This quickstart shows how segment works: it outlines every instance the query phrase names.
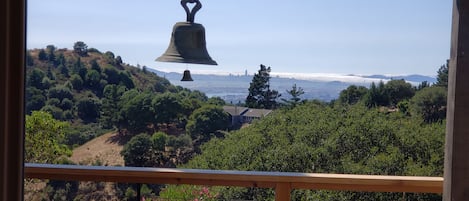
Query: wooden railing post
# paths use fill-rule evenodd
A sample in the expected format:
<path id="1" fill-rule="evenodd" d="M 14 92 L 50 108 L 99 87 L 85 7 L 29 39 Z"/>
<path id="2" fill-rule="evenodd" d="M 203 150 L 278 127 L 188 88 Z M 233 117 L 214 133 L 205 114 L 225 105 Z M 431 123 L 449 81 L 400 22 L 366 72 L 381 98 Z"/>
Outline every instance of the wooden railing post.
<path id="1" fill-rule="evenodd" d="M 137 187 L 136 191 L 137 195 L 136 196 L 136 201 L 141 201 L 141 189 L 142 185 L 140 182 L 138 185 L 137 183 L 136 189 Z"/>
<path id="2" fill-rule="evenodd" d="M 291 184 L 289 183 L 277 183 L 275 189 L 275 201 L 290 201 L 291 197 Z"/>

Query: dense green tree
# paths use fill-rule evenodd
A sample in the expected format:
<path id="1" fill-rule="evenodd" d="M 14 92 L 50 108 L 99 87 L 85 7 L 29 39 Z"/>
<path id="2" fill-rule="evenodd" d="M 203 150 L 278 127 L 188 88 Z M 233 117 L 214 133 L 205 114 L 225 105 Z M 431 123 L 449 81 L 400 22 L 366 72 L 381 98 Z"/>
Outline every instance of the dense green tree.
<path id="1" fill-rule="evenodd" d="M 153 95 L 150 93 L 138 92 L 134 90 L 124 92 L 121 102 L 121 112 L 120 110 L 121 118 L 120 125 L 127 129 L 131 134 L 141 133 L 147 130 L 148 126 L 152 125 L 155 121 L 155 113 L 153 112 L 152 105 Z"/>
<path id="2" fill-rule="evenodd" d="M 249 93 L 247 97 L 245 102 L 247 107 L 254 108 L 274 109 L 278 106 L 276 100 L 280 95 L 277 90 L 270 90 L 270 76 L 271 68 L 265 66 L 261 64 L 257 74 L 254 75 L 249 88 Z"/>
<path id="3" fill-rule="evenodd" d="M 222 98 L 218 97 L 212 97 L 208 99 L 207 103 L 213 105 L 223 106 L 227 104 L 226 103 Z"/>
<path id="4" fill-rule="evenodd" d="M 340 92 L 339 99 L 339 101 L 340 103 L 352 105 L 357 103 L 358 102 L 367 94 L 368 90 L 367 88 L 362 86 L 350 85 L 350 86 Z"/>
<path id="5" fill-rule="evenodd" d="M 47 105 L 55 106 L 56 107 L 60 107 L 60 105 L 61 101 L 59 99 L 55 98 L 49 98 L 46 102 Z"/>
<path id="6" fill-rule="evenodd" d="M 151 136 L 152 146 L 153 149 L 159 151 L 165 151 L 165 148 L 169 139 L 169 136 L 162 132 L 157 132 Z"/>
<path id="7" fill-rule="evenodd" d="M 47 70 L 46 76 L 51 80 L 55 80 L 56 79 L 55 72 L 53 72 L 50 66 L 49 66 Z"/>
<path id="8" fill-rule="evenodd" d="M 92 90 L 97 91 L 101 88 L 100 87 L 101 76 L 99 72 L 95 70 L 88 70 L 85 77 L 85 82 L 88 87 Z"/>
<path id="9" fill-rule="evenodd" d="M 445 65 L 440 66 L 440 67 L 437 72 L 437 83 L 436 81 L 435 85 L 445 87 L 447 88 L 448 86 L 448 82 L 449 64 L 450 60 L 447 60 Z"/>
<path id="10" fill-rule="evenodd" d="M 61 65 L 66 66 L 67 64 L 66 59 L 63 53 L 59 53 L 59 54 L 56 60 L 57 66 Z"/>
<path id="11" fill-rule="evenodd" d="M 79 69 L 78 74 L 82 79 L 84 82 L 85 84 L 86 82 L 86 76 L 88 73 L 88 69 L 85 67 L 83 66 Z"/>
<path id="12" fill-rule="evenodd" d="M 100 75 L 102 70 L 101 69 L 101 68 L 96 59 L 94 59 L 90 61 L 90 63 L 91 69 L 97 71 Z"/>
<path id="13" fill-rule="evenodd" d="M 170 159 L 171 154 L 166 154 L 166 148 L 168 144 L 170 137 L 164 133 L 158 132 L 151 136 L 147 134 L 143 133 L 137 135 L 131 138 L 131 139 L 124 147 L 121 154 L 124 158 L 125 164 L 127 166 L 150 167 L 175 167 Z"/>
<path id="14" fill-rule="evenodd" d="M 73 48 L 75 53 L 79 55 L 80 56 L 87 56 L 88 54 L 88 46 L 82 41 L 77 41 L 76 43 L 75 41 Z"/>
<path id="15" fill-rule="evenodd" d="M 119 122 L 119 110 L 120 112 L 119 104 L 120 98 L 124 92 L 124 87 L 112 84 L 106 86 L 103 91 L 102 106 L 102 112 L 100 121 L 102 124 L 104 128 L 111 128 L 114 126 L 118 127 L 117 123 Z"/>
<path id="16" fill-rule="evenodd" d="M 41 49 L 38 54 L 38 59 L 41 61 L 45 61 L 49 58 L 47 58 L 47 54 L 44 49 Z"/>
<path id="17" fill-rule="evenodd" d="M 83 62 L 82 64 L 81 59 L 79 56 L 76 61 L 73 63 L 72 70 L 73 73 L 79 74 L 79 73 L 81 69 L 85 68 Z"/>
<path id="18" fill-rule="evenodd" d="M 120 84 L 124 86 L 128 89 L 133 89 L 135 86 L 130 74 L 127 72 L 123 73 L 125 72 L 119 72 L 119 76 Z"/>
<path id="19" fill-rule="evenodd" d="M 70 150 L 65 146 L 58 143 L 63 139 L 65 132 L 66 128 L 69 126 L 66 122 L 62 122 L 54 119 L 51 115 L 45 112 L 34 111 L 31 115 L 26 115 L 25 132 L 25 162 L 36 163 L 56 163 L 61 156 L 65 156 L 71 154 Z"/>
<path id="20" fill-rule="evenodd" d="M 168 90 L 168 87 L 172 86 L 171 85 L 169 81 L 163 78 L 164 79 L 158 79 L 155 83 L 153 87 L 153 91 L 161 93 L 163 93 L 170 90 Z"/>
<path id="21" fill-rule="evenodd" d="M 27 86 L 32 87 L 34 87 L 38 89 L 43 89 L 42 82 L 43 78 L 45 77 L 45 73 L 41 70 L 37 68 L 34 68 L 27 76 Z"/>
<path id="22" fill-rule="evenodd" d="M 65 98 L 60 102 L 60 106 L 59 107 L 65 111 L 65 110 L 69 110 L 73 109 L 74 104 L 72 100 L 67 98 Z"/>
<path id="23" fill-rule="evenodd" d="M 385 93 L 389 100 L 389 104 L 393 106 L 396 106 L 400 101 L 405 100 L 412 98 L 415 93 L 415 91 L 411 84 L 402 79 L 398 80 L 391 80 L 386 83 L 384 87 Z"/>
<path id="24" fill-rule="evenodd" d="M 38 89 L 34 87 L 27 87 L 25 93 L 25 97 L 26 103 L 25 107 L 26 111 L 26 114 L 31 114 L 32 111 L 36 111 L 41 109 L 45 104 L 46 100 L 46 98 L 43 94 L 43 91 Z"/>
<path id="25" fill-rule="evenodd" d="M 46 49 L 47 51 L 47 57 L 48 61 L 55 65 L 56 63 L 56 58 L 55 53 L 56 47 L 53 45 L 47 45 Z"/>
<path id="26" fill-rule="evenodd" d="M 82 78 L 78 75 L 77 74 L 73 74 L 70 79 L 71 83 L 73 87 L 73 89 L 78 90 L 78 91 L 82 89 L 83 89 L 83 87 L 84 83 Z"/>
<path id="27" fill-rule="evenodd" d="M 73 94 L 70 89 L 62 85 L 49 89 L 48 93 L 48 97 L 51 98 L 56 98 L 60 100 L 61 101 L 66 98 L 72 100 L 73 100 Z"/>
<path id="28" fill-rule="evenodd" d="M 61 120 L 63 120 L 63 110 L 57 106 L 51 105 L 46 104 L 46 105 L 40 110 L 46 112 L 52 115 L 54 119 Z"/>
<path id="29" fill-rule="evenodd" d="M 121 154 L 124 158 L 125 166 L 144 167 L 152 167 L 153 165 L 151 149 L 152 147 L 152 142 L 148 134 L 143 133 L 135 136 L 131 138 L 129 142 L 125 144 Z"/>
<path id="30" fill-rule="evenodd" d="M 420 83 L 416 88 L 417 91 L 427 87 L 430 87 L 431 84 L 427 81 L 424 81 Z"/>
<path id="31" fill-rule="evenodd" d="M 376 87 L 376 84 L 373 82 L 370 87 L 370 88 L 364 98 L 365 100 L 365 105 L 367 105 L 369 107 L 384 106 L 388 106 L 389 104 L 389 97 L 385 89 L 385 85 L 383 81 L 380 81 Z"/>
<path id="32" fill-rule="evenodd" d="M 182 92 L 178 93 L 183 96 L 185 98 L 194 99 L 196 100 L 205 102 L 208 101 L 208 97 L 202 92 L 198 90 L 189 90 L 184 92 L 188 92 L 186 93 Z"/>
<path id="33" fill-rule="evenodd" d="M 68 67 L 64 66 L 66 65 L 60 64 L 59 63 L 58 67 L 57 67 L 62 75 L 67 78 L 70 76 Z"/>
<path id="34" fill-rule="evenodd" d="M 47 90 L 55 85 L 55 81 L 50 79 L 49 77 L 44 77 L 41 83 L 43 89 L 46 90 Z"/>
<path id="35" fill-rule="evenodd" d="M 184 95 L 181 101 L 181 102 L 183 106 L 183 116 L 186 117 L 190 116 L 193 112 L 194 111 L 202 106 L 205 101 L 201 101 L 200 99 L 191 98 L 186 96 L 185 98 Z M 180 93 L 177 95 L 181 95 Z"/>
<path id="36" fill-rule="evenodd" d="M 123 62 L 121 56 L 117 56 L 115 59 L 115 64 L 117 65 L 121 65 Z"/>
<path id="37" fill-rule="evenodd" d="M 107 79 L 108 84 L 112 84 L 116 85 L 120 83 L 120 76 L 118 71 L 114 68 L 105 67 L 103 72 L 105 76 L 106 81 Z"/>
<path id="38" fill-rule="evenodd" d="M 106 63 L 113 65 L 115 65 L 116 61 L 115 63 L 115 57 L 114 53 L 110 51 L 106 51 L 104 54 L 104 56 Z"/>
<path id="39" fill-rule="evenodd" d="M 186 128 L 186 130 L 191 136 L 193 140 L 199 143 L 203 143 L 209 141 L 212 137 L 221 135 L 220 131 L 228 130 L 230 120 L 229 119 L 229 115 L 225 112 L 224 112 L 222 108 L 218 106 L 209 105 L 205 105 L 198 109 L 193 112 L 189 118 Z"/>
<path id="40" fill-rule="evenodd" d="M 100 116 L 100 111 L 101 103 L 99 99 L 95 98 L 86 97 L 81 99 L 77 102 L 76 108 L 77 106 L 77 112 L 79 117 L 86 122 L 96 122 L 97 120 Z"/>
<path id="41" fill-rule="evenodd" d="M 176 94 L 172 93 L 162 93 L 164 94 L 159 94 L 154 97 L 152 101 L 152 109 L 155 115 L 155 119 L 157 123 L 164 124 L 168 124 L 173 122 L 178 119 L 177 118 L 183 114 L 183 105 L 181 102 L 181 97 Z"/>
<path id="42" fill-rule="evenodd" d="M 412 114 L 418 116 L 422 117 L 425 121 L 430 123 L 433 122 L 443 121 L 446 117 L 446 100 L 447 102 L 446 88 L 444 87 L 432 86 L 434 87 L 428 87 L 421 90 L 416 93 L 414 97 L 410 101 L 410 109 Z"/>
<path id="43" fill-rule="evenodd" d="M 400 101 L 397 105 L 397 107 L 401 113 L 408 116 L 409 114 L 410 116 L 409 105 L 410 101 L 408 100 L 402 100 L 404 101 Z"/>

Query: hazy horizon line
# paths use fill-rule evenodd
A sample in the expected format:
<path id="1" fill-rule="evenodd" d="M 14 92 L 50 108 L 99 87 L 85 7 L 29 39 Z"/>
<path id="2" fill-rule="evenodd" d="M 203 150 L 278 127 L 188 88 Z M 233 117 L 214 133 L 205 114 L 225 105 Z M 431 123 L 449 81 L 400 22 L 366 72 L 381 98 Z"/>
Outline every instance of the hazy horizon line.
<path id="1" fill-rule="evenodd" d="M 410 76 L 415 75 L 424 76 L 434 78 L 436 78 L 436 76 L 423 75 L 419 74 L 402 74 L 398 75 L 384 74 L 351 74 L 329 73 L 299 73 L 277 72 L 270 72 L 271 77 L 275 77 L 293 79 L 312 81 L 337 81 L 355 83 L 366 83 L 379 82 L 381 81 L 386 82 L 390 80 L 394 77 Z M 212 70 L 191 70 L 191 75 L 203 75 L 226 76 L 253 76 L 255 73 L 237 72 L 216 71 Z M 153 69 L 165 73 L 175 73 L 182 74 L 182 72 L 176 72 L 168 70 L 161 70 Z M 390 79 L 373 78 L 365 77 L 367 76 L 384 76 Z M 407 81 L 415 84 L 419 84 L 411 81 Z"/>

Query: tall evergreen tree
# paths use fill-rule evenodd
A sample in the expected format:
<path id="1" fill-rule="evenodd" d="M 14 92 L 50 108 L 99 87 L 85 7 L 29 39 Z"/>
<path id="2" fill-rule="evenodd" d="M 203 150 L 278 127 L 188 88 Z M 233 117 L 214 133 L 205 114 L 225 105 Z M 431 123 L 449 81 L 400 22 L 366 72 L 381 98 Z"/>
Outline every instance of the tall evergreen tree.
<path id="1" fill-rule="evenodd" d="M 44 49 L 41 49 L 38 54 L 38 59 L 41 61 L 46 61 L 47 59 L 47 54 Z"/>
<path id="2" fill-rule="evenodd" d="M 102 112 L 100 120 L 101 123 L 104 128 L 111 128 L 114 126 L 119 126 L 115 124 L 117 124 L 119 120 L 119 110 L 120 112 L 119 104 L 120 98 L 124 92 L 125 88 L 122 86 L 112 84 L 106 86 L 103 91 L 102 106 Z"/>
<path id="3" fill-rule="evenodd" d="M 57 66 L 61 65 L 65 66 L 67 65 L 65 57 L 63 53 L 60 53 L 57 57 L 56 62 Z"/>
<path id="4" fill-rule="evenodd" d="M 271 68 L 265 66 L 261 63 L 258 73 L 254 75 L 249 88 L 249 93 L 246 99 L 246 107 L 256 108 L 273 109 L 277 107 L 277 103 L 276 99 L 281 96 L 278 91 L 270 89 L 270 76 Z"/>
<path id="5" fill-rule="evenodd" d="M 449 65 L 449 59 L 448 61 L 447 59 L 446 64 L 442 65 L 437 72 L 437 80 L 436 85 L 439 86 L 446 87 L 446 89 L 448 85 L 448 81 Z"/>
<path id="6" fill-rule="evenodd" d="M 366 105 L 371 108 L 371 107 L 380 106 L 388 106 L 389 102 L 389 97 L 385 89 L 385 85 L 383 81 L 380 81 L 377 86 L 374 82 L 373 82 L 370 87 L 370 88 L 365 96 L 365 105 Z"/>
<path id="7" fill-rule="evenodd" d="M 48 56 L 47 54 L 48 61 L 54 64 L 55 66 L 56 62 L 56 57 L 54 51 L 55 53 L 56 47 L 52 45 L 48 45 L 46 48 L 47 50 Z"/>
<path id="8" fill-rule="evenodd" d="M 94 70 L 95 70 L 99 73 L 103 72 L 102 71 L 100 66 L 96 60 L 97 59 L 94 59 L 90 61 L 91 69 Z"/>
<path id="9" fill-rule="evenodd" d="M 304 94 L 305 93 L 303 89 L 301 87 L 297 87 L 296 83 L 295 85 L 294 83 L 291 90 L 286 90 L 286 92 L 292 97 L 288 100 L 286 99 L 282 99 L 282 100 L 288 107 L 292 107 L 292 108 L 299 104 L 301 101 L 301 100 L 300 96 Z"/>
<path id="10" fill-rule="evenodd" d="M 78 58 L 74 63 L 72 67 L 72 72 L 77 74 L 81 71 L 79 70 L 85 67 L 84 66 L 82 62 L 81 61 L 80 57 L 78 57 Z"/>
<path id="11" fill-rule="evenodd" d="M 34 68 L 29 74 L 27 78 L 27 86 L 30 87 L 34 87 L 38 89 L 42 89 L 43 88 L 42 83 L 43 78 L 45 77 L 45 73 L 41 70 L 38 68 Z"/>

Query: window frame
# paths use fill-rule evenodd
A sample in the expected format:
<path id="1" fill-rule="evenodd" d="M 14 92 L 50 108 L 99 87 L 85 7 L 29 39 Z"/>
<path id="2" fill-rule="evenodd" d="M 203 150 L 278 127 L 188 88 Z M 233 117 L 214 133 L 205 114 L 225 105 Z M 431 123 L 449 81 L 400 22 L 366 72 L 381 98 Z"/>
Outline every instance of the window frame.
<path id="1" fill-rule="evenodd" d="M 23 163 L 24 119 L 24 87 L 25 65 L 24 66 L 26 45 L 25 40 L 26 34 L 26 0 L 5 0 L 0 2 L 0 25 L 2 28 L 0 31 L 0 111 L 0 128 L 1 132 L 0 141 L 0 175 L 0 200 L 23 200 Z"/>
<path id="2" fill-rule="evenodd" d="M 0 141 L 0 175 L 0 200 L 23 200 L 23 171 L 24 167 L 23 160 L 24 122 L 24 90 L 26 38 L 26 0 L 5 0 L 0 2 L 0 45 L 0 128 L 1 132 Z M 469 149 L 467 145 L 469 141 L 469 127 L 467 123 L 469 111 L 469 81 L 464 81 L 469 74 L 469 60 L 464 58 L 464 49 L 469 49 L 469 0 L 453 0 L 453 13 L 450 67 L 449 71 L 448 104 L 445 156 L 445 163 L 444 200 L 469 200 L 469 195 L 465 194 L 465 189 L 469 188 L 469 183 L 465 182 L 465 178 L 469 178 L 469 172 L 464 170 L 469 169 L 469 161 L 465 155 Z"/>

